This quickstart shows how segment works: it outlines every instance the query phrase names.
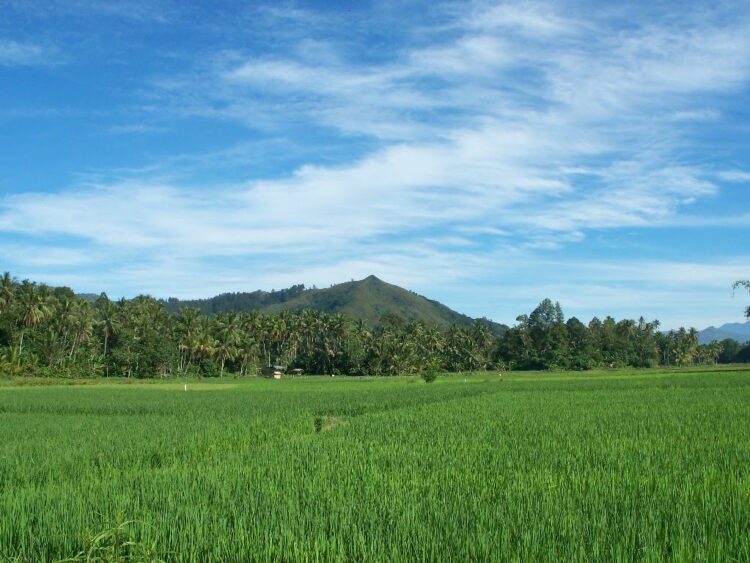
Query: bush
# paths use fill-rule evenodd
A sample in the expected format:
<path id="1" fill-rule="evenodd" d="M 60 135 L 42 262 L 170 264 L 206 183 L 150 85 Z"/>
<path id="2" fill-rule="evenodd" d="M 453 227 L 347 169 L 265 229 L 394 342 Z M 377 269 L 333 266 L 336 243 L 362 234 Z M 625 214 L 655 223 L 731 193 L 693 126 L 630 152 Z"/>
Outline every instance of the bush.
<path id="1" fill-rule="evenodd" d="M 421 374 L 422 379 L 427 383 L 431 383 L 435 381 L 437 379 L 438 375 L 438 371 L 435 369 L 428 369 Z"/>

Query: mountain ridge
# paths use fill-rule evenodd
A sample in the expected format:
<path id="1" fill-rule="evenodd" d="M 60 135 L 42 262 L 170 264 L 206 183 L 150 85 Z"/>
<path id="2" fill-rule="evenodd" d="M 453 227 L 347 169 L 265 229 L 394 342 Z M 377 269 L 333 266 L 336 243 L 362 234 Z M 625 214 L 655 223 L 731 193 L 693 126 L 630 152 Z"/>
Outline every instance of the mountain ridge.
<path id="1" fill-rule="evenodd" d="M 435 300 L 430 299 L 411 291 L 381 280 L 372 274 L 361 280 L 345 282 L 325 288 L 306 288 L 301 283 L 282 290 L 269 292 L 263 291 L 225 293 L 210 298 L 190 300 L 171 298 L 161 301 L 169 311 L 175 313 L 186 307 L 195 307 L 205 314 L 216 314 L 221 312 L 254 310 L 264 313 L 279 313 L 283 311 L 299 311 L 305 309 L 313 309 L 332 314 L 342 313 L 356 319 L 360 319 L 373 328 L 386 322 L 421 321 L 428 325 L 448 326 L 452 325 L 467 326 L 478 320 L 488 326 L 498 336 L 507 330 L 508 326 L 485 319 L 476 319 L 460 313 Z"/>
<path id="2" fill-rule="evenodd" d="M 727 339 L 732 339 L 742 344 L 746 342 L 750 341 L 750 321 L 743 323 L 726 323 L 718 327 L 710 326 L 698 332 L 698 340 L 700 344 L 707 344 L 714 340 L 721 341 Z"/>

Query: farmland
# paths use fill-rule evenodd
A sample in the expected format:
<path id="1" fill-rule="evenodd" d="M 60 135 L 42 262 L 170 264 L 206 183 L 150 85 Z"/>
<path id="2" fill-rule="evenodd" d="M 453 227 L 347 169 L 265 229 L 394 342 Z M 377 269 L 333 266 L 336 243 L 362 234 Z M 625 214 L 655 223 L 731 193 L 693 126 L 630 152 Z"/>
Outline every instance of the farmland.
<path id="1" fill-rule="evenodd" d="M 137 521 L 131 527 L 135 537 L 168 561 L 271 560 L 558 560 L 750 560 L 750 368 L 674 370 L 451 375 L 427 385 L 417 377 L 259 379 L 115 383 L 99 380 L 83 385 L 18 385 L 21 380 L 0 382 L 0 559 L 53 560 L 72 556 L 84 549 L 86 534 L 107 528 L 118 516 Z"/>

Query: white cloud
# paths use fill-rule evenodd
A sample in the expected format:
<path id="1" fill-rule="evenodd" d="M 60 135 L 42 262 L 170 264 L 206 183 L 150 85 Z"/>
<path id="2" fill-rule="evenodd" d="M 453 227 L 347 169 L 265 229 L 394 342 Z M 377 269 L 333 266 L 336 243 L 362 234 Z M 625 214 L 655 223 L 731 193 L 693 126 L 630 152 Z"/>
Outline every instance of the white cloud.
<path id="1" fill-rule="evenodd" d="M 720 119 L 721 115 L 717 110 L 709 109 L 700 109 L 696 110 L 685 110 L 672 113 L 669 117 L 671 120 L 679 122 L 701 122 L 714 121 Z"/>
<path id="2" fill-rule="evenodd" d="M 91 265 L 103 259 L 102 255 L 96 256 L 93 252 L 62 246 L 27 244 L 0 244 L 0 258 L 6 263 L 12 263 L 25 269 L 30 268 L 62 268 L 66 270 L 72 267 L 77 267 L 85 265 Z"/>
<path id="3" fill-rule="evenodd" d="M 739 170 L 729 170 L 720 172 L 717 175 L 720 179 L 728 182 L 739 183 L 750 183 L 750 172 L 747 172 Z"/>
<path id="4" fill-rule="evenodd" d="M 56 58 L 54 52 L 49 49 L 33 43 L 20 43 L 12 40 L 0 38 L 0 66 L 12 67 L 15 66 L 31 66 L 52 64 Z"/>
<path id="5" fill-rule="evenodd" d="M 467 23 L 469 27 L 487 31 L 515 31 L 528 36 L 545 38 L 551 36 L 570 33 L 583 27 L 582 23 L 559 15 L 552 6 L 539 3 L 529 2 L 514 4 L 507 2 L 503 2 L 495 5 L 491 3 L 481 3 L 475 6 L 472 14 L 468 19 Z"/>
<path id="6" fill-rule="evenodd" d="M 557 259 L 547 256 L 526 253 L 509 259 L 498 260 L 494 276 L 488 268 L 483 275 L 489 282 L 475 286 L 468 297 L 437 282 L 430 286 L 422 285 L 430 294 L 444 300 L 464 303 L 464 311 L 473 316 L 488 315 L 512 325 L 516 315 L 529 312 L 545 297 L 560 301 L 567 317 L 575 316 L 586 323 L 593 317 L 637 318 L 641 315 L 648 319 L 658 318 L 666 329 L 689 325 L 701 328 L 730 321 L 742 322 L 747 300 L 745 295 L 733 294 L 731 286 L 734 280 L 747 277 L 748 256 L 700 261 L 678 261 L 613 257 L 609 259 Z"/>
<path id="7" fill-rule="evenodd" d="M 93 184 L 51 194 L 28 193 L 0 199 L 0 230 L 43 240 L 62 236 L 89 243 L 99 254 L 111 256 L 113 287 L 140 287 L 161 295 L 178 292 L 194 296 L 222 290 L 280 286 L 301 281 L 320 284 L 373 274 L 417 288 L 491 275 L 500 263 L 506 273 L 529 253 L 545 253 L 584 241 L 592 231 L 680 224 L 688 207 L 717 195 L 721 181 L 747 182 L 747 172 L 717 172 L 701 162 L 684 162 L 684 121 L 722 120 L 720 101 L 710 105 L 703 97 L 716 92 L 731 96 L 750 81 L 750 25 L 740 17 L 729 26 L 708 20 L 640 21 L 636 15 L 621 28 L 592 16 L 583 21 L 558 12 L 557 3 L 477 3 L 430 40 L 389 50 L 363 64 L 338 43 L 307 40 L 284 52 L 246 54 L 229 49 L 197 65 L 193 74 L 161 79 L 150 100 L 161 114 L 227 120 L 282 135 L 289 126 L 324 128 L 335 140 L 367 139 L 367 151 L 337 164 L 306 164 L 285 175 L 224 185 L 194 177 L 182 182 L 149 168 L 125 181 L 97 177 Z M 576 288 L 586 287 L 593 302 L 604 306 L 628 275 L 622 268 L 617 279 L 607 280 L 606 269 L 589 269 L 603 284 L 582 284 L 580 276 L 558 286 L 573 298 Z M 309 24 L 309 12 L 280 10 L 265 15 L 302 26 Z M 186 158 L 175 157 L 165 168 L 191 170 Z M 209 260 L 232 257 L 217 273 L 205 267 Z M 669 276 L 695 276 L 691 268 L 668 268 Z M 657 283 L 641 272 L 627 283 Z M 632 287 L 618 306 L 637 301 Z M 705 224 L 720 223 L 724 218 L 703 217 Z M 242 145 L 238 153 L 257 151 L 257 147 Z M 535 284 L 529 291 L 545 291 L 544 284 Z M 661 286 L 652 295 L 665 296 Z"/>
<path id="8" fill-rule="evenodd" d="M 139 135 L 165 132 L 166 128 L 156 126 L 143 123 L 129 123 L 131 124 L 116 125 L 109 128 L 108 133 L 116 135 Z"/>

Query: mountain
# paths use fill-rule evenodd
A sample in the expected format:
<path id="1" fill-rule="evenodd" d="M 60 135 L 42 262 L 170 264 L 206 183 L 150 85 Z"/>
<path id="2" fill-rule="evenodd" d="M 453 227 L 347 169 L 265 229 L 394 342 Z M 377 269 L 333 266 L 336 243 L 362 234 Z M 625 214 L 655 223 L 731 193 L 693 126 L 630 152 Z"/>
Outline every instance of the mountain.
<path id="1" fill-rule="evenodd" d="M 296 285 L 284 290 L 268 292 L 262 291 L 221 294 L 212 298 L 195 300 L 180 300 L 173 298 L 163 301 L 168 310 L 176 312 L 185 307 L 195 307 L 207 314 L 231 311 L 242 311 L 255 310 L 266 313 L 278 313 L 285 310 L 294 311 L 313 309 L 330 314 L 342 313 L 356 319 L 360 319 L 373 327 L 382 324 L 384 320 L 401 318 L 406 321 L 421 321 L 428 325 L 449 326 L 453 324 L 467 326 L 474 322 L 472 318 L 457 312 L 440 303 L 397 286 L 385 282 L 374 276 L 370 276 L 362 280 L 343 283 L 323 289 L 307 289 L 302 285 Z M 497 336 L 507 330 L 507 326 L 484 319 L 480 319 Z"/>
<path id="2" fill-rule="evenodd" d="M 700 344 L 707 344 L 714 340 L 720 341 L 728 338 L 743 343 L 750 341 L 750 321 L 743 323 L 727 323 L 717 328 L 712 326 L 698 332 L 698 340 Z"/>

